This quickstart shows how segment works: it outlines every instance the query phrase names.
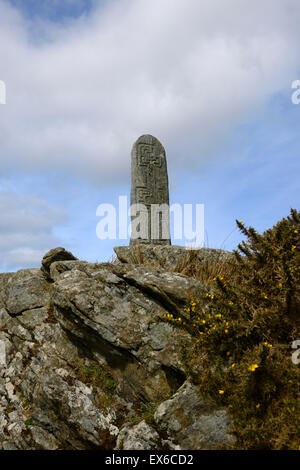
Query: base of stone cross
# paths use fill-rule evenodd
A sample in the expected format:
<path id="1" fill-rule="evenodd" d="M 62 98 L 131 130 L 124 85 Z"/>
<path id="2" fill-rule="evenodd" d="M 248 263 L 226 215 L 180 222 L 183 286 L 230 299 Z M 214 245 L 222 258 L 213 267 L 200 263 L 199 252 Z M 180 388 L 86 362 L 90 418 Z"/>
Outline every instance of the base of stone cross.
<path id="1" fill-rule="evenodd" d="M 145 245 L 153 245 L 155 246 L 166 245 L 170 246 L 171 244 L 171 240 L 169 239 L 160 239 L 156 241 L 154 240 L 149 241 L 148 239 L 140 239 L 132 240 L 131 238 L 130 242 L 130 246 Z"/>
<path id="2" fill-rule="evenodd" d="M 210 259 L 210 260 L 215 259 L 221 261 L 228 257 L 233 257 L 232 253 L 224 250 L 218 249 L 201 248 L 197 249 L 188 249 L 183 246 L 175 245 L 164 245 L 142 244 L 131 246 L 122 246 L 114 247 L 114 250 L 117 256 L 118 262 L 132 264 L 146 264 L 157 265 L 169 270 L 177 271 L 181 272 L 184 267 L 193 259 L 195 258 L 200 262 Z"/>

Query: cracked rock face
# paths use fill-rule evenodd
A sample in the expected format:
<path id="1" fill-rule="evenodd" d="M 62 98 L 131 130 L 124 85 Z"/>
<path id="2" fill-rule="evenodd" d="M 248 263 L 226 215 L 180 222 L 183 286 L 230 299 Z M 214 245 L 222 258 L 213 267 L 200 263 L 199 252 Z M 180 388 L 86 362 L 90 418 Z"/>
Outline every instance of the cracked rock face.
<path id="1" fill-rule="evenodd" d="M 25 269 L 9 275 L 4 274 L 0 275 L 0 297 L 1 295 L 0 305 L 4 307 L 11 316 L 19 315 L 26 311 L 42 307 L 47 304 L 49 297 L 49 286 L 44 277 L 39 269 Z"/>
<path id="2" fill-rule="evenodd" d="M 57 248 L 52 249 L 44 255 L 43 259 L 42 260 L 42 265 L 41 270 L 45 276 L 48 280 L 51 280 L 50 273 L 50 268 L 52 263 L 57 261 L 76 260 L 77 258 L 70 252 L 61 247 L 57 247 Z"/>
<path id="3" fill-rule="evenodd" d="M 180 443 L 180 448 L 188 450 L 192 449 L 207 448 L 233 444 L 234 440 L 233 436 L 229 434 L 230 422 L 225 409 L 216 410 L 209 406 L 205 399 L 201 396 L 201 392 L 198 388 L 187 381 L 170 399 L 163 402 L 158 406 L 154 416 L 155 423 L 165 430 L 171 439 L 174 435 L 177 442 Z"/>
<path id="4" fill-rule="evenodd" d="M 177 273 L 170 273 L 161 268 L 130 264 L 90 263 L 78 260 L 71 254 L 62 249 L 51 250 L 44 258 L 42 269 L 30 269 L 0 275 L 0 449 L 161 449 L 188 449 L 206 448 L 230 443 L 230 423 L 225 410 L 213 410 L 204 401 L 199 390 L 187 381 L 181 352 L 183 346 L 188 347 L 191 342 L 190 335 L 161 320 L 164 314 L 180 312 L 188 295 L 204 288 L 199 282 Z M 156 409 L 151 414 L 152 418 L 144 418 L 141 409 Z"/>
<path id="5" fill-rule="evenodd" d="M 149 264 L 158 265 L 172 271 L 176 272 L 178 268 L 182 269 L 182 265 L 187 258 L 194 257 L 200 262 L 202 262 L 209 258 L 216 258 L 220 260 L 233 255 L 226 250 L 205 248 L 197 249 L 187 249 L 183 246 L 153 245 L 141 244 L 135 247 L 129 246 L 119 246 L 113 248 L 120 263 L 126 263 L 130 264 L 135 263 L 143 263 L 149 265 Z"/>
<path id="6" fill-rule="evenodd" d="M 159 448 L 160 440 L 159 434 L 150 426 L 143 420 L 136 425 L 132 426 L 125 424 L 122 428 L 118 436 L 117 442 L 116 449 L 121 450 L 148 450 L 155 449 Z"/>

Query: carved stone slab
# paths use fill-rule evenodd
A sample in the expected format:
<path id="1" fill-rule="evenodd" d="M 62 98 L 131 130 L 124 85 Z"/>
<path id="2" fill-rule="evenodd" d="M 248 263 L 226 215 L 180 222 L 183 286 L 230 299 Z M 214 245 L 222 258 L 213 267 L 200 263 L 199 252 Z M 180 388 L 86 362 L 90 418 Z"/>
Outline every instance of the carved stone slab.
<path id="1" fill-rule="evenodd" d="M 167 166 L 165 150 L 159 140 L 150 135 L 142 135 L 133 145 L 131 156 L 131 206 L 138 204 L 142 204 L 145 208 L 147 216 L 142 219 L 140 230 L 142 236 L 132 237 L 130 243 L 132 245 L 140 243 L 157 244 L 165 244 L 170 245 L 169 210 L 169 196 Z M 141 211 L 137 211 L 135 215 L 131 217 L 132 224 Z M 163 205 L 160 210 L 159 205 Z"/>

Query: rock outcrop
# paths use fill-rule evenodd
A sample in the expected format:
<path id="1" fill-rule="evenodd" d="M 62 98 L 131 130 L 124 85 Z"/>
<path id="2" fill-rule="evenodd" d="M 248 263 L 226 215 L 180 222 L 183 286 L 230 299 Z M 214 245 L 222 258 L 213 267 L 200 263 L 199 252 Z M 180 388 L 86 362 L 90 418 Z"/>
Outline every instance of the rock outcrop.
<path id="1" fill-rule="evenodd" d="M 205 288 L 200 282 L 176 272 L 170 272 L 159 266 L 135 264 L 121 256 L 119 263 L 91 263 L 80 261 L 61 247 L 44 255 L 41 269 L 30 269 L 0 275 L 0 343 L 5 351 L 0 358 L 0 449 L 201 449 L 231 445 L 233 438 L 230 434 L 230 422 L 225 409 L 215 409 L 207 403 L 199 390 L 186 376 L 182 353 L 192 342 L 188 333 L 162 320 L 165 314 L 179 315 L 188 297 Z M 164 247 L 168 254 L 172 247 Z"/>
<path id="2" fill-rule="evenodd" d="M 58 247 L 54 249 L 53 249 L 46 253 L 42 260 L 42 265 L 41 269 L 47 279 L 51 281 L 50 271 L 50 267 L 53 262 L 60 261 L 73 260 L 77 260 L 77 258 L 73 256 L 73 254 L 62 247 Z"/>
<path id="3" fill-rule="evenodd" d="M 204 248 L 200 249 L 186 249 L 185 247 L 176 245 L 167 246 L 161 245 L 149 245 L 141 244 L 134 247 L 122 246 L 115 247 L 114 250 L 120 263 L 135 263 L 151 265 L 164 267 L 166 269 L 175 272 L 179 270 L 181 271 L 183 266 L 190 260 L 196 258 L 199 263 L 216 258 L 220 261 L 233 255 L 229 252 L 224 250 Z"/>

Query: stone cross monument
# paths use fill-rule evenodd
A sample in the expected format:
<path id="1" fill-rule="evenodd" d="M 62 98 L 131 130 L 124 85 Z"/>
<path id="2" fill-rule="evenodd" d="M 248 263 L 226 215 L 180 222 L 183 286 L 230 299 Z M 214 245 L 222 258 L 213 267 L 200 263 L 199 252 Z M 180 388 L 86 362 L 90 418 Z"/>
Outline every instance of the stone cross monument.
<path id="1" fill-rule="evenodd" d="M 131 156 L 131 219 L 132 229 L 130 245 L 141 244 L 170 245 L 170 225 L 169 202 L 168 176 L 165 150 L 161 143 L 154 137 L 150 135 L 142 135 L 133 145 Z"/>

